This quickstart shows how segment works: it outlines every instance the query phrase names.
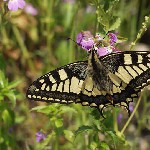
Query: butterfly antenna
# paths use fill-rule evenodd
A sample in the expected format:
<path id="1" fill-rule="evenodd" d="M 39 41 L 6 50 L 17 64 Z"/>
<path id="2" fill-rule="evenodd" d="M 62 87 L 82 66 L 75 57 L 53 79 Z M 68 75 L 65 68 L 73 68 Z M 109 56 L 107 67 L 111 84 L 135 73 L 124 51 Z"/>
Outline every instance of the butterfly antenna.
<path id="1" fill-rule="evenodd" d="M 72 41 L 77 45 L 79 46 L 79 45 L 76 41 L 69 37 L 68 39 L 67 37 L 67 40 L 71 40 Z"/>
<path id="2" fill-rule="evenodd" d="M 105 38 L 108 34 L 110 32 L 109 30 L 103 38 L 104 40 Z"/>

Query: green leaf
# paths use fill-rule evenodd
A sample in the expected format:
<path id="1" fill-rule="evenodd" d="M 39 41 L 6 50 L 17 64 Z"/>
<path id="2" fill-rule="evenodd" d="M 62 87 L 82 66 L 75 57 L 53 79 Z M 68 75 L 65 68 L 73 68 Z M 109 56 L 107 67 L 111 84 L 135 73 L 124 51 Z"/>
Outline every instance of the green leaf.
<path id="1" fill-rule="evenodd" d="M 0 88 L 4 88 L 4 82 L 5 78 L 4 74 L 0 69 Z"/>
<path id="2" fill-rule="evenodd" d="M 31 111 L 36 111 L 34 110 L 38 111 L 39 109 L 39 111 L 48 107 L 49 106 L 39 106 L 32 108 Z"/>
<path id="3" fill-rule="evenodd" d="M 126 42 L 128 39 L 124 37 L 122 37 L 118 35 L 117 36 L 117 40 L 118 38 L 117 43 L 119 43 Z"/>
<path id="4" fill-rule="evenodd" d="M 13 109 L 16 105 L 16 97 L 14 93 L 12 92 L 14 91 L 9 91 L 9 93 L 6 93 L 3 95 L 7 96 L 12 103 L 12 104 Z"/>
<path id="5" fill-rule="evenodd" d="M 90 149 L 92 150 L 96 150 L 96 149 L 98 146 L 96 142 L 92 142 L 90 145 Z"/>
<path id="6" fill-rule="evenodd" d="M 56 108 L 52 105 L 48 106 L 38 106 L 31 109 L 31 111 L 36 110 L 38 112 L 40 112 L 48 115 L 49 114 L 54 111 L 56 111 Z"/>
<path id="7" fill-rule="evenodd" d="M 107 11 L 110 17 L 111 15 L 112 17 L 112 12 L 114 16 L 115 11 L 114 13 L 114 10 L 116 10 L 116 8 L 119 2 L 119 0 L 112 0 L 110 1 L 109 2 L 109 7 Z"/>
<path id="8" fill-rule="evenodd" d="M 88 130 L 92 130 L 94 128 L 91 126 L 86 126 L 84 125 L 80 127 L 75 131 L 75 136 L 77 136 L 79 134 Z"/>
<path id="9" fill-rule="evenodd" d="M 0 144 L 4 142 L 4 138 L 2 137 L 0 137 Z"/>
<path id="10" fill-rule="evenodd" d="M 13 112 L 11 112 L 6 109 L 2 112 L 2 118 L 5 124 L 5 125 L 10 126 L 13 124 L 13 116 L 12 115 L 14 114 L 10 114 Z"/>
<path id="11" fill-rule="evenodd" d="M 55 126 L 58 128 L 63 126 L 63 120 L 61 119 L 56 119 L 55 122 Z"/>
<path id="12" fill-rule="evenodd" d="M 98 21 L 103 27 L 105 31 L 110 31 L 108 30 L 109 28 L 110 20 L 109 16 L 102 7 L 100 4 L 97 8 L 97 11 L 96 11 L 98 18 L 97 16 Z"/>
<path id="13" fill-rule="evenodd" d="M 100 145 L 100 149 L 105 150 L 110 150 L 110 149 L 107 143 L 103 142 L 101 142 Z"/>
<path id="14" fill-rule="evenodd" d="M 71 113 L 69 112 L 77 113 L 77 111 L 73 108 L 69 106 L 62 106 L 61 109 L 61 113 L 65 113 L 68 112 Z"/>
<path id="15" fill-rule="evenodd" d="M 27 119 L 26 118 L 25 116 L 20 116 L 22 115 L 15 117 L 15 122 L 16 124 L 20 124 Z"/>
<path id="16" fill-rule="evenodd" d="M 64 130 L 63 133 L 64 131 L 65 137 L 68 141 L 73 142 L 74 140 L 74 136 L 73 132 L 68 130 Z"/>
<path id="17" fill-rule="evenodd" d="M 75 109 L 68 106 L 61 106 L 57 104 L 51 104 L 53 105 L 43 106 L 39 106 L 32 108 L 31 112 L 32 111 L 35 111 L 43 113 L 49 115 L 49 114 L 58 115 L 56 116 L 63 114 L 61 113 L 72 112 L 76 112 L 76 110 Z"/>
<path id="18" fill-rule="evenodd" d="M 116 145 L 119 141 L 119 139 L 117 135 L 114 133 L 116 132 L 110 131 L 105 132 L 107 133 L 109 137 L 113 140 L 115 146 L 116 148 Z"/>
<path id="19" fill-rule="evenodd" d="M 3 95 L 2 96 L 0 92 L 0 101 L 4 100 L 4 96 Z"/>
<path id="20" fill-rule="evenodd" d="M 10 83 L 9 84 L 7 88 L 10 89 L 14 88 L 23 81 L 19 80 L 16 80 L 18 81 L 14 81 Z"/>
<path id="21" fill-rule="evenodd" d="M 42 141 L 43 142 L 38 144 L 42 144 L 45 150 L 45 146 L 48 145 L 48 144 L 53 137 L 56 136 L 55 132 L 52 131 L 52 132 L 47 135 L 46 139 Z"/>
<path id="22" fill-rule="evenodd" d="M 112 21 L 111 25 L 108 30 L 111 31 L 116 29 L 120 26 L 121 22 L 121 19 L 117 17 L 113 18 L 113 23 Z"/>

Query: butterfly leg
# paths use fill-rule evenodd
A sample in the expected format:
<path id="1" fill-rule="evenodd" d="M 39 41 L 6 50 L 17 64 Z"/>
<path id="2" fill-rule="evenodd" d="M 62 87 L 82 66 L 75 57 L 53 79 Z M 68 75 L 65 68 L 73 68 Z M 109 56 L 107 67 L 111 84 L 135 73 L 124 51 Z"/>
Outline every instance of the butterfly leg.
<path id="1" fill-rule="evenodd" d="M 105 119 L 107 118 L 103 115 L 103 108 L 104 108 L 103 106 L 100 110 L 99 105 L 97 108 L 101 116 Z"/>

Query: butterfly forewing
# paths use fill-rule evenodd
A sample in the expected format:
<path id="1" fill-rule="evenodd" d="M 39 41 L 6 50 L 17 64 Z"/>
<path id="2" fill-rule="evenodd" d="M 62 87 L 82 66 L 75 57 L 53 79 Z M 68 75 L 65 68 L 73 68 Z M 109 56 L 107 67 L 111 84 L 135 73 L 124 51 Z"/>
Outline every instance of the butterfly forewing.
<path id="1" fill-rule="evenodd" d="M 83 62 L 78 62 L 70 64 L 52 71 L 41 77 L 35 81 L 33 83 L 28 89 L 27 92 L 27 96 L 29 99 L 43 101 L 63 103 L 70 103 L 75 102 L 75 100 L 79 98 L 79 94 L 81 90 L 83 82 L 84 82 L 87 65 L 87 61 L 81 61 Z"/>

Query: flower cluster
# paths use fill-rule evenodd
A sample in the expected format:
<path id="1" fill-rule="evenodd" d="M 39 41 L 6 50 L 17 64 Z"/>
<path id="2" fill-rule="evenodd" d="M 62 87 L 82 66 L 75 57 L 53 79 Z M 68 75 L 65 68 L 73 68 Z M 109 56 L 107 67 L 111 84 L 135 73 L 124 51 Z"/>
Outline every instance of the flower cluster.
<path id="1" fill-rule="evenodd" d="M 82 47 L 83 49 L 88 51 L 92 49 L 94 47 L 96 49 L 99 56 L 104 56 L 113 52 L 120 52 L 115 46 L 115 44 L 117 40 L 117 36 L 113 33 L 108 33 L 106 38 L 106 39 L 103 38 L 99 35 L 101 34 L 96 34 L 95 38 L 91 33 L 90 31 L 82 31 L 84 32 L 80 32 L 77 36 L 77 39 L 76 40 L 78 45 Z"/>
<path id="2" fill-rule="evenodd" d="M 24 12 L 30 15 L 35 16 L 38 14 L 38 10 L 30 3 L 27 3 L 23 0 L 2 0 L 4 1 L 8 1 L 8 9 L 11 11 L 17 11 L 20 7 L 20 9 L 24 9 Z"/>
<path id="3" fill-rule="evenodd" d="M 25 7 L 26 3 L 24 0 L 5 0 L 3 1 L 8 1 L 8 9 L 11 11 L 17 11 L 19 8 L 22 9 Z"/>

